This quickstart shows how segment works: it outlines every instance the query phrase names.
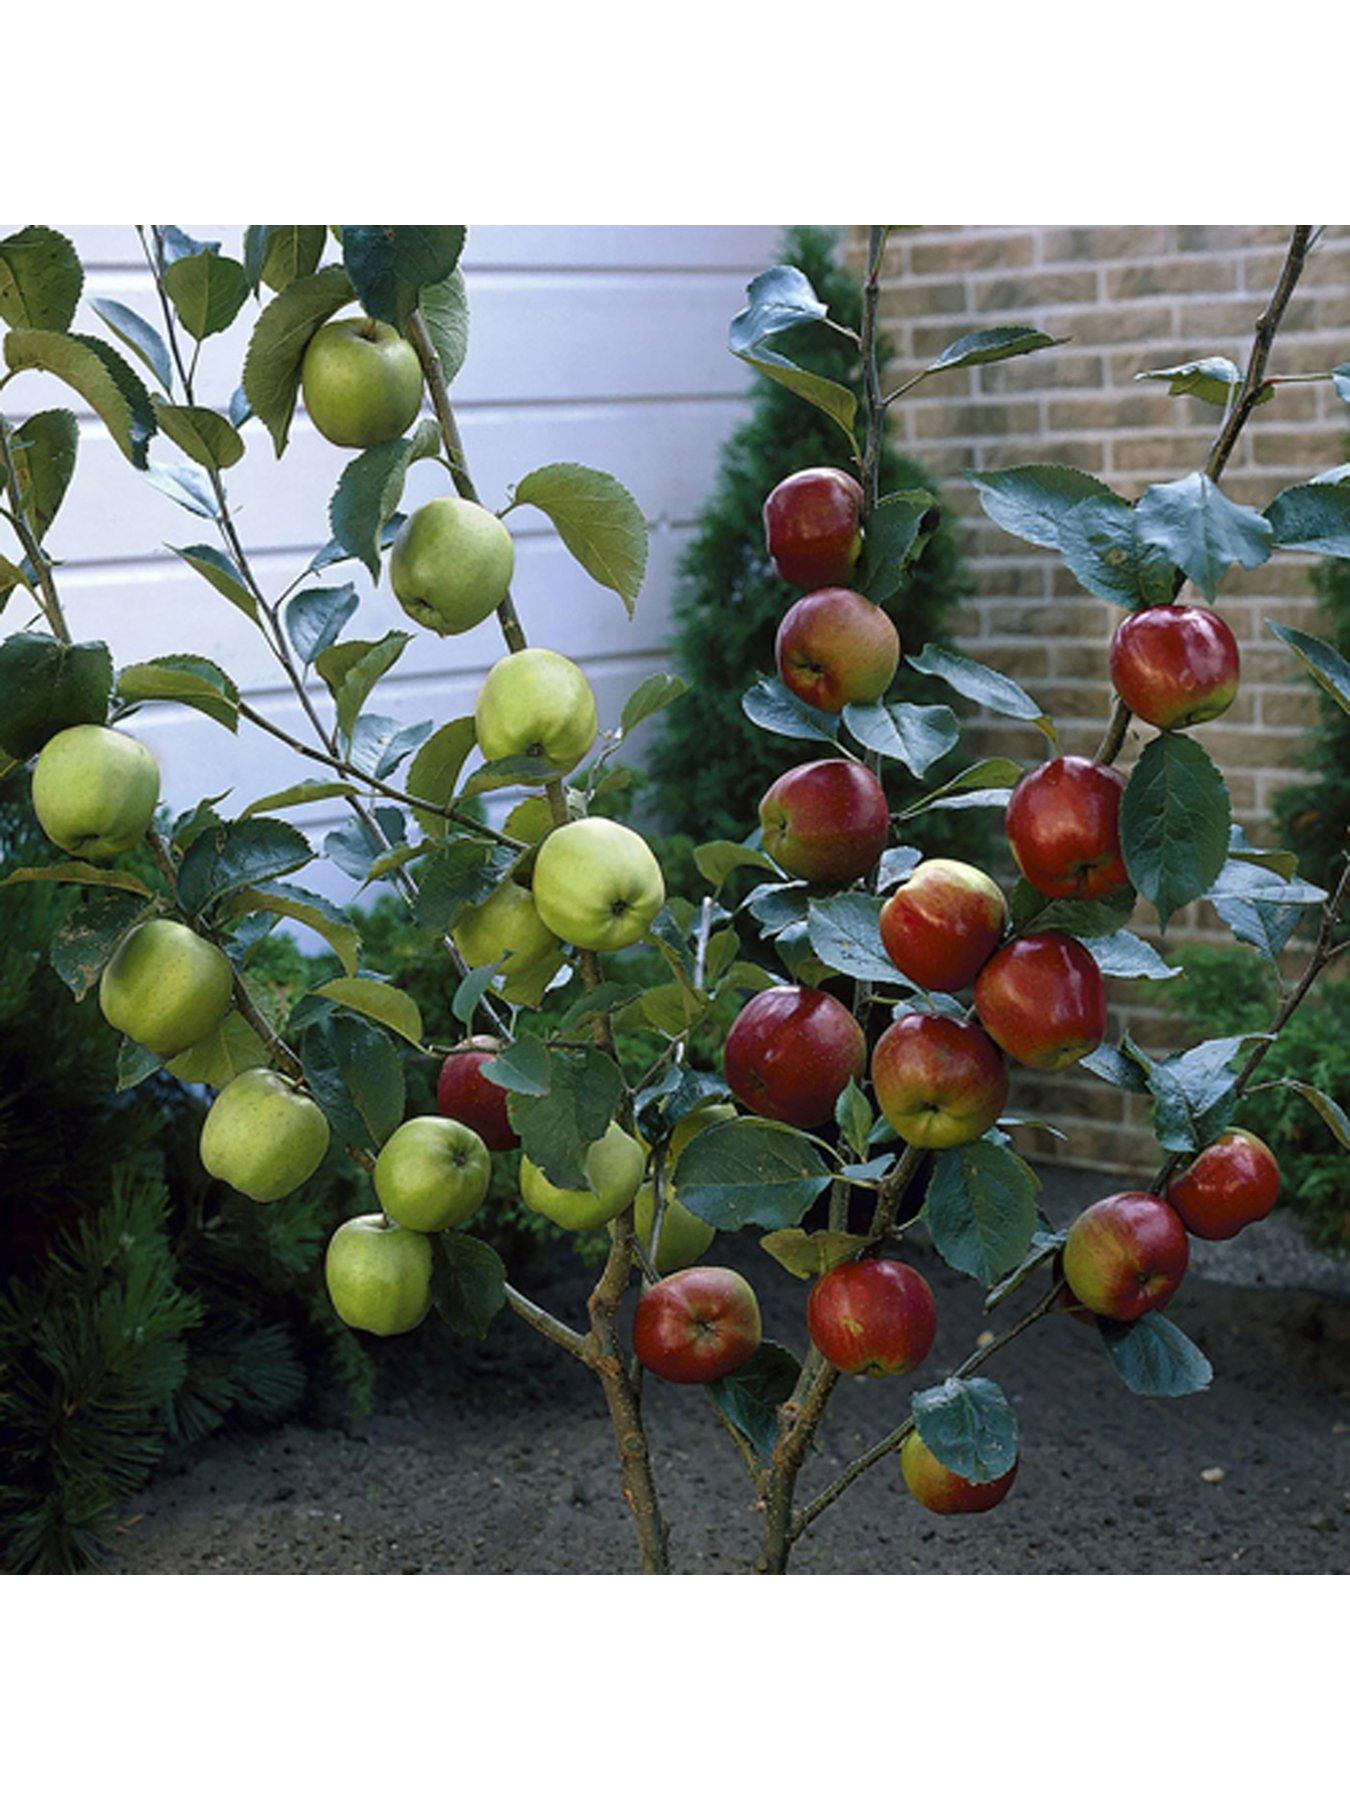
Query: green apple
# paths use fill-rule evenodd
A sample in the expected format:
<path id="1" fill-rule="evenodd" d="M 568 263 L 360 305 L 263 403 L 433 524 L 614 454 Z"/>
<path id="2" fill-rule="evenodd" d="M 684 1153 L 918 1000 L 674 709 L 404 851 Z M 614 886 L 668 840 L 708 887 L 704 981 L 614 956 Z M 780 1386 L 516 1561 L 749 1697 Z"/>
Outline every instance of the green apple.
<path id="1" fill-rule="evenodd" d="M 728 1103 L 706 1103 L 686 1115 L 675 1126 L 666 1149 L 664 1169 L 665 1204 L 659 1241 L 652 1259 L 662 1277 L 698 1261 L 710 1247 L 717 1232 L 678 1202 L 674 1172 L 682 1151 L 695 1135 L 710 1125 L 737 1117 L 736 1107 Z M 635 1230 L 644 1247 L 650 1251 L 654 1208 L 654 1188 L 649 1182 L 641 1188 L 635 1202 Z"/>
<path id="2" fill-rule="evenodd" d="M 491 1156 L 478 1132 L 454 1119 L 428 1115 L 407 1120 L 391 1135 L 379 1153 L 373 1176 L 376 1193 L 387 1216 L 397 1225 L 422 1233 L 443 1231 L 463 1224 L 475 1214 L 486 1196 L 491 1178 Z"/>
<path id="3" fill-rule="evenodd" d="M 542 989 L 561 965 L 562 957 L 557 937 L 543 924 L 530 890 L 508 879 L 482 905 L 465 907 L 457 916 L 451 934 L 456 947 L 470 969 L 500 962 L 501 993 L 513 1004 L 536 1004 Z"/>
<path id="4" fill-rule="evenodd" d="M 99 1003 L 107 1024 L 166 1061 L 200 1041 L 219 1027 L 231 1005 L 233 978 L 229 961 L 219 948 L 177 921 L 156 918 L 133 928 L 101 973 Z"/>
<path id="5" fill-rule="evenodd" d="M 423 384 L 421 368 L 414 348 L 392 325 L 362 317 L 348 317 L 323 324 L 310 341 L 302 362 L 302 387 L 305 409 L 319 433 L 332 444 L 350 448 L 367 448 L 399 436 L 414 422 L 421 404 Z"/>
<path id="6" fill-rule="evenodd" d="M 491 669 L 478 696 L 475 711 L 476 739 L 484 757 L 491 762 L 514 756 L 539 756 L 561 772 L 570 771 L 592 747 L 598 727 L 596 704 L 588 680 L 576 664 L 549 649 L 529 648 L 500 659 Z"/>
<path id="7" fill-rule="evenodd" d="M 538 853 L 533 880 L 534 902 L 546 927 L 558 937 L 584 950 L 614 951 L 632 944 L 643 936 L 665 902 L 665 888 L 660 866 L 645 840 L 630 828 L 608 819 L 594 817 L 574 821 L 551 832 Z"/>
<path id="8" fill-rule="evenodd" d="M 567 1230 L 591 1230 L 615 1218 L 632 1203 L 642 1180 L 646 1159 L 642 1146 L 616 1123 L 611 1123 L 603 1137 L 590 1145 L 583 1160 L 588 1184 L 586 1191 L 558 1188 L 528 1157 L 522 1156 L 520 1172 L 521 1194 L 525 1205 Z"/>
<path id="9" fill-rule="evenodd" d="M 320 1165 L 329 1147 L 330 1130 L 326 1117 L 314 1101 L 274 1071 L 259 1067 L 240 1073 L 219 1092 L 205 1120 L 200 1141 L 201 1160 L 208 1173 L 256 1201 L 269 1203 L 287 1196 L 308 1181 Z"/>
<path id="10" fill-rule="evenodd" d="M 325 1262 L 326 1285 L 336 1313 L 347 1325 L 383 1337 L 405 1333 L 420 1324 L 429 1309 L 433 1256 L 431 1244 L 426 1235 L 388 1224 L 381 1213 L 350 1219 L 338 1228 L 329 1242 Z"/>
<path id="11" fill-rule="evenodd" d="M 405 520 L 395 539 L 389 565 L 392 588 L 402 608 L 416 622 L 444 636 L 465 633 L 491 615 L 506 596 L 514 571 L 514 545 L 506 526 L 485 507 L 453 495 L 435 499 L 420 507 Z"/>
<path id="12" fill-rule="evenodd" d="M 159 795 L 159 768 L 149 749 L 128 735 L 103 726 L 87 724 L 67 728 L 51 738 L 39 755 L 32 775 L 32 799 L 38 820 L 47 836 L 64 851 L 85 860 L 103 861 L 135 847 L 151 823 Z"/>

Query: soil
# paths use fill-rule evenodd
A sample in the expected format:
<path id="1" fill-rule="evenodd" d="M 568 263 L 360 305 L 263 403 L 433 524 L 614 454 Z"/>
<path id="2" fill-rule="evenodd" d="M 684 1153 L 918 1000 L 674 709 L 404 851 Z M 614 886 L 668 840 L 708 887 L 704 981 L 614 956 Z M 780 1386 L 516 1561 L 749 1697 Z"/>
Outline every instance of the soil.
<path id="1" fill-rule="evenodd" d="M 1350 1565 L 1350 1316 L 1339 1268 L 1320 1290 L 1233 1285 L 1212 1255 L 1179 1295 L 1170 1314 L 1202 1347 L 1217 1371 L 1210 1392 L 1180 1400 L 1142 1400 L 1123 1388 L 1090 1330 L 1063 1318 L 1040 1324 L 989 1365 L 1020 1413 L 1023 1458 L 1016 1489 L 1000 1509 L 984 1517 L 944 1520 L 927 1515 L 903 1492 L 894 1458 L 875 1466 L 800 1540 L 792 1567 L 800 1573 L 1344 1573 Z M 437 1324 L 380 1346 L 380 1397 L 374 1414 L 350 1429 L 299 1422 L 256 1436 L 217 1439 L 177 1466 L 168 1462 L 128 1511 L 117 1569 L 127 1573 L 618 1573 L 632 1568 L 633 1532 L 618 1493 L 613 1443 L 592 1376 L 505 1314 L 481 1346 L 452 1337 Z M 758 1524 L 743 1466 L 700 1394 L 649 1384 L 650 1434 L 678 1571 L 739 1572 L 753 1564 Z M 857 1380 L 838 1393 L 798 1492 L 805 1499 L 902 1417 L 914 1381 Z M 985 1326 L 977 1289 L 916 1247 L 909 1255 L 934 1285 L 941 1322 L 931 1370 L 955 1365 Z M 803 1291 L 748 1242 L 724 1247 L 722 1259 L 755 1277 L 769 1336 L 801 1347 Z M 588 1277 L 574 1264 L 531 1290 L 562 1317 L 581 1320 Z M 1046 1188 L 1052 1217 L 1070 1213 L 1085 1178 L 1058 1173 Z"/>

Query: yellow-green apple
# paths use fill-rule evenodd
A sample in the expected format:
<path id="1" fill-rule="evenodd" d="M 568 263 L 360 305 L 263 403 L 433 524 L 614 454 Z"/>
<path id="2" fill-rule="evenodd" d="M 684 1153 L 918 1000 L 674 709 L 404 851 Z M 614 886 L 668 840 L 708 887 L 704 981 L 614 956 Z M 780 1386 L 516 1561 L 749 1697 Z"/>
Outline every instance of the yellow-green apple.
<path id="1" fill-rule="evenodd" d="M 1108 1018 L 1105 985 L 1097 963 L 1083 944 L 1064 932 L 1049 930 L 1012 939 L 987 962 L 976 979 L 974 993 L 976 1012 L 986 1031 L 1010 1058 L 1028 1067 L 1050 1071 L 1064 1068 L 1094 1051 L 1102 1042 Z"/>
<path id="2" fill-rule="evenodd" d="M 919 1366 L 930 1352 L 936 1333 L 936 1309 L 931 1288 L 920 1273 L 891 1259 L 869 1259 L 839 1264 L 816 1280 L 808 1297 L 807 1322 L 812 1342 L 827 1362 L 849 1375 L 904 1375 Z"/>
<path id="3" fill-rule="evenodd" d="M 682 1384 L 709 1383 L 730 1374 L 747 1362 L 760 1346 L 762 1329 L 758 1304 L 751 1286 L 740 1274 L 725 1268 L 700 1266 L 679 1271 L 648 1288 L 637 1305 L 633 1330 L 634 1351 L 643 1367 L 665 1381 Z"/>
<path id="4" fill-rule="evenodd" d="M 246 1069 L 220 1090 L 207 1115 L 200 1138 L 200 1159 L 209 1174 L 258 1202 L 272 1202 L 285 1197 L 307 1182 L 322 1162 L 330 1142 L 330 1127 L 321 1109 L 293 1083 L 268 1068 Z"/>
<path id="5" fill-rule="evenodd" d="M 497 1039 L 477 1035 L 453 1048 L 446 1057 L 438 1078 L 437 1104 L 442 1116 L 458 1120 L 475 1131 L 490 1151 L 507 1151 L 519 1147 L 520 1140 L 510 1122 L 507 1107 L 507 1091 L 487 1079 L 482 1073 L 483 1065 L 496 1057 L 502 1049 Z"/>
<path id="6" fill-rule="evenodd" d="M 491 762 L 521 755 L 542 758 L 561 773 L 573 769 L 593 744 L 599 724 L 594 697 L 586 677 L 574 662 L 548 649 L 528 648 L 501 658 L 488 673 L 475 705 L 476 737 L 483 756 Z"/>
<path id="7" fill-rule="evenodd" d="M 542 922 L 559 938 L 583 950 L 617 951 L 641 939 L 665 902 L 665 886 L 659 863 L 644 839 L 628 827 L 603 817 L 588 817 L 561 826 L 546 838 L 538 853 L 533 876 L 533 895 Z"/>
<path id="8" fill-rule="evenodd" d="M 861 1076 L 866 1064 L 866 1045 L 861 1026 L 844 1005 L 821 990 L 797 986 L 775 986 L 752 996 L 734 1020 L 724 1047 L 724 1073 L 729 1088 L 742 1105 L 761 1116 L 809 1129 L 831 1119 L 836 1102 L 850 1080 Z"/>
<path id="9" fill-rule="evenodd" d="M 864 493 L 856 480 L 845 471 L 827 466 L 800 471 L 780 482 L 768 496 L 763 509 L 766 547 L 781 580 L 809 590 L 849 582 L 863 547 L 860 522 Z"/>
<path id="10" fill-rule="evenodd" d="M 1110 675 L 1117 693 L 1131 712 L 1160 729 L 1181 729 L 1214 719 L 1227 710 L 1237 693 L 1241 659 L 1234 635 L 1224 620 L 1207 607 L 1165 604 L 1131 613 L 1116 629 L 1110 651 Z"/>
<path id="11" fill-rule="evenodd" d="M 394 541 L 389 566 L 391 585 L 402 608 L 414 621 L 444 636 L 465 633 L 491 615 L 506 595 L 514 572 L 514 545 L 505 524 L 486 508 L 455 495 L 427 501 L 405 520 Z"/>
<path id="12" fill-rule="evenodd" d="M 433 1254 L 428 1236 L 387 1222 L 381 1213 L 349 1219 L 336 1230 L 327 1247 L 324 1274 L 330 1298 L 339 1317 L 349 1326 L 383 1337 L 405 1333 L 420 1324 L 429 1310 Z"/>
<path id="13" fill-rule="evenodd" d="M 871 1074 L 878 1104 L 891 1126 L 905 1142 L 925 1149 L 946 1149 L 972 1142 L 989 1130 L 1004 1109 L 1009 1086 L 1006 1064 L 997 1047 L 977 1024 L 933 1014 L 910 1011 L 894 1021 L 878 1039 L 873 1052 Z"/>
<path id="14" fill-rule="evenodd" d="M 1028 772 L 1017 784 L 1006 810 L 1005 829 L 1012 852 L 1023 875 L 1035 889 L 1050 898 L 1095 899 L 1116 890 L 1128 881 L 1119 838 L 1119 811 L 1126 780 L 1115 768 L 1078 756 L 1056 757 Z"/>
<path id="15" fill-rule="evenodd" d="M 401 435 L 414 421 L 422 399 L 422 374 L 415 350 L 392 325 L 359 316 L 331 321 L 320 328 L 311 339 L 302 361 L 302 387 L 305 409 L 318 432 L 332 444 L 350 448 L 367 448 Z"/>
<path id="16" fill-rule="evenodd" d="M 373 1175 L 375 1190 L 387 1217 L 397 1225 L 419 1232 L 439 1232 L 463 1225 L 477 1212 L 487 1194 L 491 1176 L 491 1159 L 485 1143 L 475 1130 L 459 1121 L 439 1116 L 425 1115 L 407 1120 L 394 1131 L 379 1152 Z"/>
<path id="17" fill-rule="evenodd" d="M 1002 891 L 988 875 L 965 862 L 935 857 L 920 863 L 881 908 L 880 933 L 887 955 L 905 977 L 926 990 L 952 993 L 968 986 L 998 947 L 1007 923 L 1008 911 Z"/>
<path id="18" fill-rule="evenodd" d="M 603 1137 L 589 1145 L 583 1160 L 587 1183 L 585 1191 L 558 1187 L 527 1157 L 522 1157 L 520 1169 L 521 1196 L 526 1206 L 567 1230 L 589 1231 L 614 1219 L 632 1204 L 642 1180 L 646 1159 L 642 1146 L 616 1123 L 611 1123 Z"/>
<path id="19" fill-rule="evenodd" d="M 38 757 L 32 776 L 32 801 L 39 823 L 48 837 L 62 849 L 79 858 L 95 862 L 110 859 L 136 846 L 150 825 L 159 796 L 159 771 L 154 756 L 145 746 L 123 732 L 86 723 L 68 728 L 51 737 Z"/>
<path id="20" fill-rule="evenodd" d="M 108 1024 L 166 1061 L 199 1042 L 220 1026 L 231 1005 L 233 980 L 230 962 L 219 948 L 177 921 L 157 918 L 136 926 L 124 939 L 102 972 L 99 991 L 100 1007 Z"/>
<path id="21" fill-rule="evenodd" d="M 1207 1240 L 1224 1240 L 1234 1236 L 1246 1226 L 1268 1216 L 1278 1199 L 1281 1178 L 1278 1162 L 1268 1146 L 1251 1132 L 1236 1128 L 1225 1132 L 1206 1148 L 1168 1186 L 1166 1196 L 1191 1234 Z"/>
<path id="22" fill-rule="evenodd" d="M 1179 1214 L 1167 1200 L 1148 1192 L 1122 1192 L 1099 1200 L 1080 1214 L 1068 1231 L 1063 1250 L 1063 1273 L 1075 1298 L 1097 1315 L 1120 1321 L 1131 1321 L 1165 1306 L 1179 1286 L 1187 1268 L 1189 1251 L 1186 1229 Z"/>
<path id="23" fill-rule="evenodd" d="M 827 758 L 790 768 L 772 784 L 759 804 L 762 846 L 787 873 L 818 884 L 843 885 L 871 872 L 885 849 L 889 834 L 889 809 L 883 786 L 868 767 L 841 758 Z"/>
<path id="24" fill-rule="evenodd" d="M 901 1473 L 912 1496 L 929 1511 L 941 1515 L 971 1514 L 987 1512 L 999 1504 L 1014 1485 L 1018 1466 L 1016 1462 L 1005 1474 L 990 1482 L 978 1484 L 960 1476 L 939 1461 L 923 1442 L 916 1431 L 911 1431 L 901 1450 Z"/>
<path id="25" fill-rule="evenodd" d="M 677 1122 L 666 1146 L 663 1181 L 665 1200 L 659 1239 L 652 1252 L 651 1241 L 654 1218 L 654 1187 L 650 1182 L 643 1185 L 634 1202 L 634 1226 L 639 1240 L 651 1253 L 651 1259 L 661 1276 L 698 1261 L 709 1249 L 716 1235 L 715 1228 L 698 1218 L 677 1200 L 678 1159 L 695 1136 L 709 1126 L 736 1118 L 734 1104 L 705 1102 Z"/>
<path id="26" fill-rule="evenodd" d="M 885 693 L 894 676 L 900 655 L 900 640 L 893 622 L 881 608 L 853 590 L 832 586 L 804 596 L 790 608 L 779 626 L 775 647 L 776 664 L 783 684 L 806 704 L 837 715 L 849 704 L 874 702 Z"/>
<path id="27" fill-rule="evenodd" d="M 513 983 L 526 981 L 542 966 L 559 955 L 558 941 L 543 923 L 530 890 L 508 879 L 481 904 L 462 908 L 452 928 L 452 940 L 470 969 L 500 962 L 499 974 L 509 990 Z"/>

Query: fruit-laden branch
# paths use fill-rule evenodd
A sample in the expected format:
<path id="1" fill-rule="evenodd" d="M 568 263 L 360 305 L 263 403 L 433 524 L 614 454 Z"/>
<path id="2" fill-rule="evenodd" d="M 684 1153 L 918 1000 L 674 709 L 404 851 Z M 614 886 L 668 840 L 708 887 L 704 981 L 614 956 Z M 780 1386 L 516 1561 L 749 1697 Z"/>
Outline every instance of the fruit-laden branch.
<path id="1" fill-rule="evenodd" d="M 1265 378 L 1269 357 L 1287 307 L 1304 268 L 1313 233 L 1312 226 L 1295 226 L 1277 282 L 1267 305 L 1257 321 L 1245 375 L 1237 397 L 1222 423 L 1203 470 L 1209 480 L 1217 482 L 1225 469 L 1245 425 L 1271 383 Z M 1113 764 L 1122 749 L 1132 712 L 1117 698 L 1106 732 L 1095 756 L 1098 763 Z M 1185 577 L 1178 570 L 1174 586 L 1174 599 L 1184 585 Z"/>

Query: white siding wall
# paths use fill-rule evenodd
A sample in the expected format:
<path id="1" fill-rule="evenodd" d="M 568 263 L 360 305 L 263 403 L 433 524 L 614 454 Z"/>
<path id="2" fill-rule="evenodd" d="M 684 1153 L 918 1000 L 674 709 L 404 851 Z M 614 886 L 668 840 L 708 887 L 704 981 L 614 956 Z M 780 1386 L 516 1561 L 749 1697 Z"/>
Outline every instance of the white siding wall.
<path id="1" fill-rule="evenodd" d="M 510 516 L 517 547 L 516 597 L 530 640 L 563 649 L 587 668 L 604 723 L 613 722 L 626 692 L 663 660 L 674 561 L 714 476 L 717 448 L 742 413 L 744 374 L 725 348 L 725 329 L 751 275 L 772 259 L 778 228 L 584 227 L 471 228 L 465 262 L 471 313 L 470 352 L 453 392 L 475 478 L 488 505 L 501 504 L 507 485 L 543 462 L 573 459 L 609 470 L 635 494 L 653 531 L 647 582 L 631 623 L 617 598 L 589 581 L 530 508 Z M 254 703 L 298 735 L 306 735 L 298 707 L 250 624 L 162 546 L 214 541 L 214 526 L 183 511 L 126 464 L 96 420 L 85 421 L 73 493 L 50 539 L 73 632 L 108 639 L 119 664 L 175 651 L 194 651 L 223 663 Z M 278 592 L 327 538 L 327 503 L 348 454 L 321 441 L 301 416 L 280 465 L 256 421 L 246 426 L 247 455 L 227 477 L 242 536 L 264 588 Z M 138 716 L 135 729 L 159 754 L 171 805 L 231 788 L 231 807 L 317 770 L 245 723 L 236 738 L 191 711 L 154 706 Z M 377 692 L 375 708 L 408 722 L 448 719 L 470 710 L 482 674 L 503 651 L 495 620 L 446 640 L 421 632 Z M 72 228 L 87 269 L 85 300 L 74 328 L 103 330 L 86 301 L 111 296 L 158 320 L 151 286 L 131 227 Z M 202 347 L 200 399 L 222 407 L 236 385 L 255 309 L 250 302 L 230 330 Z M 406 622 L 384 581 L 376 591 L 359 565 L 348 563 L 319 580 L 356 580 L 363 603 L 347 631 L 369 639 Z M 11 417 L 70 397 L 47 377 L 25 373 L 5 391 Z M 444 472 L 424 463 L 411 472 L 405 506 L 443 490 Z M 238 254 L 240 227 L 185 226 Z M 317 831 L 342 816 L 340 807 L 295 817 Z M 337 897 L 350 887 L 334 869 L 322 882 Z M 158 438 L 151 458 L 182 459 Z"/>

